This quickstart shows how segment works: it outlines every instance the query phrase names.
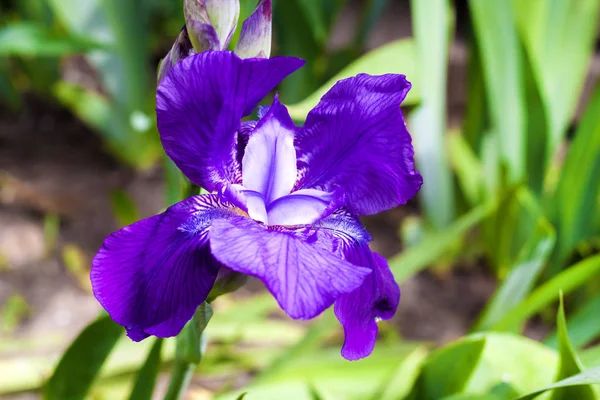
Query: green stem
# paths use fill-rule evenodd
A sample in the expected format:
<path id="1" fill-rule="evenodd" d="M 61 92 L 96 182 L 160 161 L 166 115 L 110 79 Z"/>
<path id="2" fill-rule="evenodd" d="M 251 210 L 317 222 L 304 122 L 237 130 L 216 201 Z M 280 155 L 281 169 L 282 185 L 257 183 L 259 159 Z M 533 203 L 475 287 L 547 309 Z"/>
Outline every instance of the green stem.
<path id="1" fill-rule="evenodd" d="M 166 394 L 163 400 L 181 400 L 191 380 L 196 364 L 190 363 L 183 360 L 176 360 L 172 370 L 170 383 Z"/>
<path id="2" fill-rule="evenodd" d="M 212 315 L 212 309 L 208 303 L 204 302 L 197 309 L 194 316 L 186 325 L 177 337 L 175 358 L 171 375 L 171 380 L 164 400 L 181 400 L 188 387 L 196 367 L 200 362 L 203 357 L 206 347 L 206 338 L 204 331 Z"/>

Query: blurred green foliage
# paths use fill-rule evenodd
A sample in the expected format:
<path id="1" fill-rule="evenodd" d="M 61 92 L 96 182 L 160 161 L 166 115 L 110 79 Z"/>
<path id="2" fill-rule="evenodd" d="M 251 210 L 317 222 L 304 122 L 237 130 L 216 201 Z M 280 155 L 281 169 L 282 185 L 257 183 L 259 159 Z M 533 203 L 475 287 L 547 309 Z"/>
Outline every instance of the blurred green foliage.
<path id="1" fill-rule="evenodd" d="M 399 38 L 366 52 L 369 35 L 391 3 L 385 0 L 274 1 L 274 54 L 304 57 L 308 64 L 280 85 L 281 96 L 299 123 L 336 80 L 360 73 L 404 73 L 414 85 L 404 108 L 415 141 L 417 163 L 426 183 L 419 198 L 420 214 L 411 220 L 421 232 L 411 246 L 388 261 L 400 284 L 424 269 L 442 264 L 462 265 L 477 258 L 498 281 L 498 288 L 474 323 L 471 334 L 442 347 L 402 340 L 389 325 L 382 323 L 382 338 L 371 358 L 350 364 L 339 356 L 339 328 L 332 314 L 327 312 L 309 327 L 267 318 L 277 306 L 271 298 L 259 295 L 238 306 L 219 302 L 205 332 L 210 348 L 195 371 L 207 378 L 221 374 L 257 374 L 248 387 L 238 391 L 225 384 L 215 399 L 238 399 L 247 391 L 246 399 L 414 399 L 534 399 L 600 399 L 594 383 L 600 382 L 600 367 L 600 346 L 592 346 L 600 336 L 598 284 L 600 275 L 600 86 L 597 82 L 581 116 L 575 116 L 597 40 L 600 0 L 534 0 L 449 2 L 445 0 L 412 0 L 413 38 Z M 32 92 L 64 105 L 103 138 L 107 149 L 126 164 L 142 170 L 162 161 L 166 172 L 166 206 L 193 190 L 170 161 L 163 158 L 153 114 L 156 63 L 170 47 L 183 22 L 180 1 L 60 0 L 0 1 L 0 101 L 17 111 L 21 104 L 21 93 Z M 119 398 L 150 398 L 158 372 L 176 358 L 173 339 L 137 345 L 120 338 L 121 329 L 104 316 L 85 329 L 59 362 L 43 357 L 25 359 L 26 369 L 0 357 L 0 394 L 41 388 L 46 399 Z M 459 126 L 449 126 L 447 99 L 449 50 L 456 32 L 457 7 L 469 12 L 460 40 L 468 51 L 465 113 Z M 556 328 L 542 344 L 523 337 L 524 326 L 533 317 L 558 309 Z M 349 44 L 331 49 L 331 35 L 345 7 L 362 7 Z M 116 216 L 123 225 L 138 219 L 136 205 L 124 192 L 111 194 Z M 73 78 L 73 66 L 90 70 L 91 83 Z M 241 19 L 247 17 L 256 5 L 254 0 L 241 1 Z M 67 252 L 64 256 L 81 271 L 81 259 Z"/>

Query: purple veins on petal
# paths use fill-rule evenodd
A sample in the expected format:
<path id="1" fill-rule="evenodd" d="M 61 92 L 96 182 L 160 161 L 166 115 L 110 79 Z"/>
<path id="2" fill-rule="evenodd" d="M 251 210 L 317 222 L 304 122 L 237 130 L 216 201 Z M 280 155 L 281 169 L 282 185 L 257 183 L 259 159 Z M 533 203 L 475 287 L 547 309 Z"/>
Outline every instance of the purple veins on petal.
<path id="1" fill-rule="evenodd" d="M 232 214 L 215 195 L 193 196 L 168 208 L 164 213 L 139 221 L 108 236 L 92 262 L 91 279 L 94 295 L 115 321 L 124 326 L 133 340 L 141 340 L 149 335 L 168 337 L 177 335 L 209 293 L 217 276 L 221 264 L 211 254 L 208 242 L 208 230 L 212 221 L 217 218 L 227 218 Z"/>
<path id="2" fill-rule="evenodd" d="M 249 138 L 242 161 L 242 178 L 244 187 L 262 194 L 266 204 L 290 193 L 296 181 L 296 152 L 294 146 L 294 137 L 295 127 L 286 109 L 276 97 L 270 109 L 259 122 Z"/>
<path id="3" fill-rule="evenodd" d="M 334 310 L 336 316 L 344 328 L 345 340 L 342 349 L 342 357 L 351 360 L 355 360 L 369 356 L 374 348 L 378 331 L 377 319 L 386 320 L 392 318 L 396 311 L 400 298 L 400 289 L 393 277 L 386 260 L 380 255 L 370 251 L 367 246 L 348 253 L 348 260 L 357 265 L 368 266 L 372 269 L 372 273 L 366 277 L 362 285 L 354 291 L 344 295 L 336 300 Z"/>
<path id="4" fill-rule="evenodd" d="M 210 232 L 210 243 L 212 254 L 226 266 L 236 271 L 261 279 L 276 299 L 283 310 L 291 317 L 297 319 L 308 319 L 314 317 L 330 306 L 341 295 L 352 291 L 359 287 L 371 270 L 353 265 L 334 254 L 312 244 L 292 230 L 271 230 L 249 219 L 240 217 L 234 220 L 218 220 L 213 223 Z"/>
<path id="5" fill-rule="evenodd" d="M 241 170 L 237 155 L 237 139 L 241 118 L 251 112 L 262 98 L 268 93 L 285 77 L 302 66 L 305 62 L 300 59 L 288 57 L 278 57 L 270 59 L 252 59 L 242 60 L 231 52 L 214 52 L 210 51 L 188 57 L 175 65 L 170 72 L 162 81 L 157 90 L 157 123 L 162 143 L 166 153 L 191 181 L 211 192 L 217 191 L 226 183 L 241 183 Z"/>
<path id="6" fill-rule="evenodd" d="M 300 179 L 296 188 L 315 188 L 326 192 L 336 185 L 343 188 L 346 198 L 346 207 L 354 213 L 361 215 L 375 214 L 407 202 L 420 188 L 423 180 L 414 167 L 413 152 L 410 135 L 407 130 L 399 107 L 410 88 L 410 84 L 403 75 L 392 75 L 372 76 L 362 74 L 340 81 L 322 98 L 320 102 L 308 115 L 305 125 L 296 135 L 296 146 Z"/>

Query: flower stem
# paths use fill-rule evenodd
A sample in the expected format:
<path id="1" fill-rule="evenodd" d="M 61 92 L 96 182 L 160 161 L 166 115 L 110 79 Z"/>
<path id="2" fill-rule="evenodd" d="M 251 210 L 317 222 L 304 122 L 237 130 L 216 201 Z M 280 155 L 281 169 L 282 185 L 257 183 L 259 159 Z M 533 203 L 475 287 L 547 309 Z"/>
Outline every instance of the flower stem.
<path id="1" fill-rule="evenodd" d="M 181 400 L 191 380 L 196 365 L 194 364 L 185 362 L 180 360 L 181 361 L 175 361 L 171 375 L 171 380 L 166 394 L 163 400 Z"/>
<path id="2" fill-rule="evenodd" d="M 188 387 L 196 367 L 200 362 L 206 350 L 206 343 L 204 331 L 212 315 L 212 310 L 209 304 L 205 302 L 198 307 L 194 316 L 186 325 L 177 337 L 176 346 L 176 351 L 170 383 L 164 400 L 181 400 Z"/>

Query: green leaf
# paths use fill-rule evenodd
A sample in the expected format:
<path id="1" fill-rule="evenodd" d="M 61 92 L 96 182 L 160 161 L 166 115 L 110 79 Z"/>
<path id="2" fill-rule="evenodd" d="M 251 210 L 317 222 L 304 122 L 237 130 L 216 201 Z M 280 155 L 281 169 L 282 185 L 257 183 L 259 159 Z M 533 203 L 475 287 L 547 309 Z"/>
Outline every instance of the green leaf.
<path id="1" fill-rule="evenodd" d="M 450 395 L 462 392 L 469 380 L 472 374 L 477 367 L 485 345 L 485 337 L 478 337 L 469 339 L 458 341 L 432 353 L 424 364 L 419 380 L 415 388 L 416 398 L 423 400 L 437 400 Z"/>
<path id="2" fill-rule="evenodd" d="M 53 92 L 56 98 L 83 121 L 103 135 L 114 154 L 121 159 L 132 165 L 142 168 L 151 166 L 162 152 L 155 128 L 142 132 L 132 129 L 131 122 L 124 114 L 123 110 L 116 104 L 111 102 L 106 97 L 73 84 L 60 82 L 55 85 Z"/>
<path id="3" fill-rule="evenodd" d="M 566 131 L 579 100 L 589 62 L 593 52 L 598 23 L 600 4 L 597 0 L 530 0 L 528 1 L 513 1 L 518 28 L 532 63 L 533 68 L 547 112 L 550 135 L 547 145 L 547 161 L 549 162 Z"/>
<path id="4" fill-rule="evenodd" d="M 127 226 L 141 219 L 135 202 L 129 194 L 120 189 L 113 189 L 110 194 L 112 210 L 114 215 L 121 226 Z"/>
<path id="5" fill-rule="evenodd" d="M 416 72 L 420 85 L 421 103 L 410 115 L 411 129 L 415 150 L 415 159 L 424 181 L 429 183 L 421 188 L 419 195 L 426 215 L 435 228 L 439 229 L 447 226 L 453 221 L 455 212 L 454 205 L 453 181 L 445 151 L 447 70 L 448 66 L 448 48 L 453 29 L 449 0 L 412 0 L 411 4 L 414 38 L 417 48 L 416 55 L 419 68 Z"/>
<path id="6" fill-rule="evenodd" d="M 576 387 L 584 385 L 600 384 L 600 367 L 595 367 L 578 374 L 562 380 L 558 382 L 535 391 L 519 398 L 516 400 L 530 400 L 535 398 L 541 394 L 547 391 L 561 388 Z"/>
<path id="7" fill-rule="evenodd" d="M 600 213 L 598 205 L 598 197 L 600 193 L 600 156 L 600 83 L 596 88 L 583 116 L 570 147 L 560 176 L 560 180 L 554 197 L 559 241 L 558 262 L 562 262 L 579 242 L 590 238 L 595 232 L 595 217 Z"/>
<path id="8" fill-rule="evenodd" d="M 161 362 L 161 354 L 163 339 L 161 338 L 156 338 L 146 360 L 140 370 L 138 371 L 132 391 L 129 397 L 129 400 L 151 400 Z"/>
<path id="9" fill-rule="evenodd" d="M 600 254 L 592 257 L 585 259 L 573 265 L 539 287 L 528 296 L 522 303 L 505 314 L 503 318 L 493 325 L 492 329 L 497 330 L 509 329 L 511 327 L 522 323 L 545 307 L 556 301 L 561 290 L 566 294 L 571 292 L 587 282 L 593 277 L 600 272 Z"/>
<path id="10" fill-rule="evenodd" d="M 574 349 L 569 339 L 564 308 L 563 298 L 561 292 L 559 309 L 557 315 L 557 325 L 560 360 L 558 372 L 556 378 L 557 381 L 579 373 L 584 371 L 583 366 L 575 353 Z M 568 400 L 572 399 L 585 400 L 595 400 L 596 396 L 591 388 L 587 386 L 576 386 L 574 387 L 567 387 L 554 390 L 550 400 Z"/>
<path id="11" fill-rule="evenodd" d="M 382 387 L 373 398 L 373 400 L 393 400 L 402 399 L 408 396 L 420 373 L 429 351 L 424 347 L 419 347 L 405 358 L 391 375 L 385 379 Z"/>
<path id="12" fill-rule="evenodd" d="M 0 56 L 32 56 L 36 57 L 59 56 L 85 52 L 100 48 L 100 45 L 88 40 L 80 39 L 73 37 L 58 37 L 54 35 L 46 28 L 31 22 L 19 22 L 5 25 L 0 31 Z"/>
<path id="13" fill-rule="evenodd" d="M 469 4 L 475 32 L 480 51 L 487 94 L 487 101 L 496 145 L 499 146 L 501 160 L 506 166 L 510 182 L 514 183 L 525 177 L 526 145 L 526 104 L 521 72 L 522 58 L 522 52 L 519 43 L 516 25 L 511 7 L 511 1 L 469 0 Z"/>
<path id="14" fill-rule="evenodd" d="M 517 191 L 517 196 L 525 207 L 529 214 L 536 218 L 535 228 L 524 244 L 515 263 L 509 267 L 508 273 L 480 316 L 479 320 L 474 329 L 479 330 L 489 329 L 509 312 L 521 303 L 533 287 L 542 269 L 547 262 L 554 247 L 556 234 L 554 228 L 543 215 L 536 201 L 528 191 Z"/>
<path id="15" fill-rule="evenodd" d="M 288 107 L 289 112 L 293 119 L 300 121 L 305 119 L 309 111 L 318 103 L 320 99 L 338 80 L 354 76 L 360 73 L 367 73 L 373 75 L 378 75 L 388 73 L 398 73 L 405 74 L 409 80 L 413 83 L 413 87 L 406 98 L 403 103 L 404 106 L 412 105 L 418 102 L 419 98 L 418 89 L 418 84 L 415 83 L 416 78 L 415 50 L 414 41 L 407 39 L 403 39 L 382 46 L 364 55 L 342 70 L 307 98 L 299 103 L 292 105 Z"/>
<path id="16" fill-rule="evenodd" d="M 600 325 L 596 319 L 600 312 L 600 295 L 597 295 L 578 308 L 576 312 L 567 318 L 571 342 L 575 348 L 581 348 L 593 340 L 600 335 Z M 557 331 L 555 331 L 544 340 L 545 344 L 554 348 L 558 347 Z"/>
<path id="17" fill-rule="evenodd" d="M 102 365 L 123 333 L 123 328 L 115 323 L 109 316 L 102 316 L 87 327 L 82 332 L 66 351 L 62 357 L 52 376 L 43 390 L 43 400 L 79 400 L 85 398 L 92 384 Z"/>
<path id="18" fill-rule="evenodd" d="M 446 136 L 448 143 L 449 156 L 451 164 L 457 175 L 458 182 L 465 197 L 470 206 L 475 206 L 481 203 L 485 189 L 484 184 L 484 177 L 482 171 L 482 166 L 472 148 L 463 135 L 457 132 L 449 132 Z"/>
<path id="19" fill-rule="evenodd" d="M 449 249 L 464 235 L 475 226 L 482 221 L 496 210 L 497 205 L 497 201 L 489 201 L 477 207 L 458 219 L 451 225 L 447 228 L 439 232 L 434 233 L 426 237 L 416 245 L 411 247 L 397 255 L 389 259 L 389 264 L 397 282 L 402 283 L 415 274 L 430 265 L 434 262 Z"/>

